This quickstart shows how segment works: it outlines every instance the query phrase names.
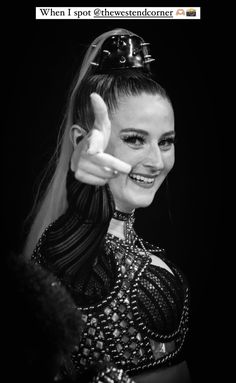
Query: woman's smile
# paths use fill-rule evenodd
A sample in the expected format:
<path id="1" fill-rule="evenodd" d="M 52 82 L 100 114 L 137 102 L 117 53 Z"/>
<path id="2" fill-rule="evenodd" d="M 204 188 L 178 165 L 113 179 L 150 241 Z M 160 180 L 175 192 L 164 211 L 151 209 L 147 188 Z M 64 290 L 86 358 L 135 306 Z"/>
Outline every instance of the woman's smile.
<path id="1" fill-rule="evenodd" d="M 120 174 L 108 182 L 113 195 L 115 202 L 117 208 L 122 211 L 131 211 L 136 208 L 145 207 L 151 204 L 156 193 L 162 183 L 173 166 L 174 162 L 174 116 L 172 107 L 169 101 L 159 95 L 142 93 L 140 95 L 121 98 L 117 108 L 111 115 L 111 135 L 106 152 L 131 165 L 132 169 L 129 174 Z"/>
<path id="2" fill-rule="evenodd" d="M 152 176 L 144 174 L 136 173 L 130 173 L 128 176 L 132 182 L 133 182 L 139 186 L 141 187 L 148 188 L 152 188 L 154 184 L 156 176 Z"/>

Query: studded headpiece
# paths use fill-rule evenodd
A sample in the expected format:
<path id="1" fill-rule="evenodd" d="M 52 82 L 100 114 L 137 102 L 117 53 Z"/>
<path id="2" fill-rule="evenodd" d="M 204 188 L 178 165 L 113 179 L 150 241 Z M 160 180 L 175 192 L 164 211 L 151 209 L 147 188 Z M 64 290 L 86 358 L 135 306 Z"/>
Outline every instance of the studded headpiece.
<path id="1" fill-rule="evenodd" d="M 141 68 L 150 72 L 149 63 L 155 60 L 151 56 L 149 53 L 149 43 L 144 42 L 139 36 L 133 35 L 123 34 L 125 35 L 113 35 L 106 39 L 101 48 L 100 53 L 95 62 L 90 63 L 97 68 L 96 72 L 101 73 L 107 73 L 111 71 L 119 69 L 136 68 Z"/>

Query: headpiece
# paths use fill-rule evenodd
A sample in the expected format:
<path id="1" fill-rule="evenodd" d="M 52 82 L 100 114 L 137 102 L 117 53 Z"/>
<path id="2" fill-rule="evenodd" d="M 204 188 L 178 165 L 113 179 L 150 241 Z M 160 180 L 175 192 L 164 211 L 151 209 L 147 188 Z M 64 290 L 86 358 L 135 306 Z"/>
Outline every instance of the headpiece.
<path id="1" fill-rule="evenodd" d="M 91 65 L 96 66 L 97 68 L 96 72 L 101 73 L 107 73 L 111 71 L 119 69 L 135 68 L 139 68 L 146 70 L 150 72 L 149 63 L 155 60 L 151 56 L 149 53 L 149 43 L 144 42 L 141 38 L 135 35 L 123 34 L 121 35 L 115 35 L 111 36 L 105 40 L 101 48 L 100 53 L 96 59 L 96 62 L 91 62 Z M 92 45 L 95 47 L 97 45 Z"/>

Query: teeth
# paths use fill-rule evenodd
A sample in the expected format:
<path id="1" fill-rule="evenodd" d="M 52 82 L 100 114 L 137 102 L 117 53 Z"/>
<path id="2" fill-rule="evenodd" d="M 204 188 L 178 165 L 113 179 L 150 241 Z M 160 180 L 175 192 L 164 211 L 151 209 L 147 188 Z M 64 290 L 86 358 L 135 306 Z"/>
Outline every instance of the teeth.
<path id="1" fill-rule="evenodd" d="M 128 175 L 131 176 L 129 177 L 135 180 L 137 180 L 141 182 L 148 183 L 152 183 L 154 182 L 154 178 L 146 177 L 144 177 L 139 175 L 133 174 Z"/>

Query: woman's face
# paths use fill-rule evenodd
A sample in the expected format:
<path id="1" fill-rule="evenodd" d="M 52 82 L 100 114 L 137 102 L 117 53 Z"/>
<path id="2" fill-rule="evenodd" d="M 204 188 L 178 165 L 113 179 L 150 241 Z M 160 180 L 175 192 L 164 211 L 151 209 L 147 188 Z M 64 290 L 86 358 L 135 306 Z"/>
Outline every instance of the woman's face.
<path id="1" fill-rule="evenodd" d="M 118 108 L 114 111 L 110 117 L 111 121 L 111 135 L 106 152 L 130 164 L 132 169 L 129 175 L 120 173 L 118 176 L 109 181 L 109 185 L 113 195 L 117 209 L 121 211 L 128 212 L 136 208 L 145 207 L 151 204 L 156 192 L 174 165 L 174 117 L 173 110 L 169 102 L 160 95 L 152 95 L 144 93 L 137 96 L 127 96 L 120 99 Z"/>

